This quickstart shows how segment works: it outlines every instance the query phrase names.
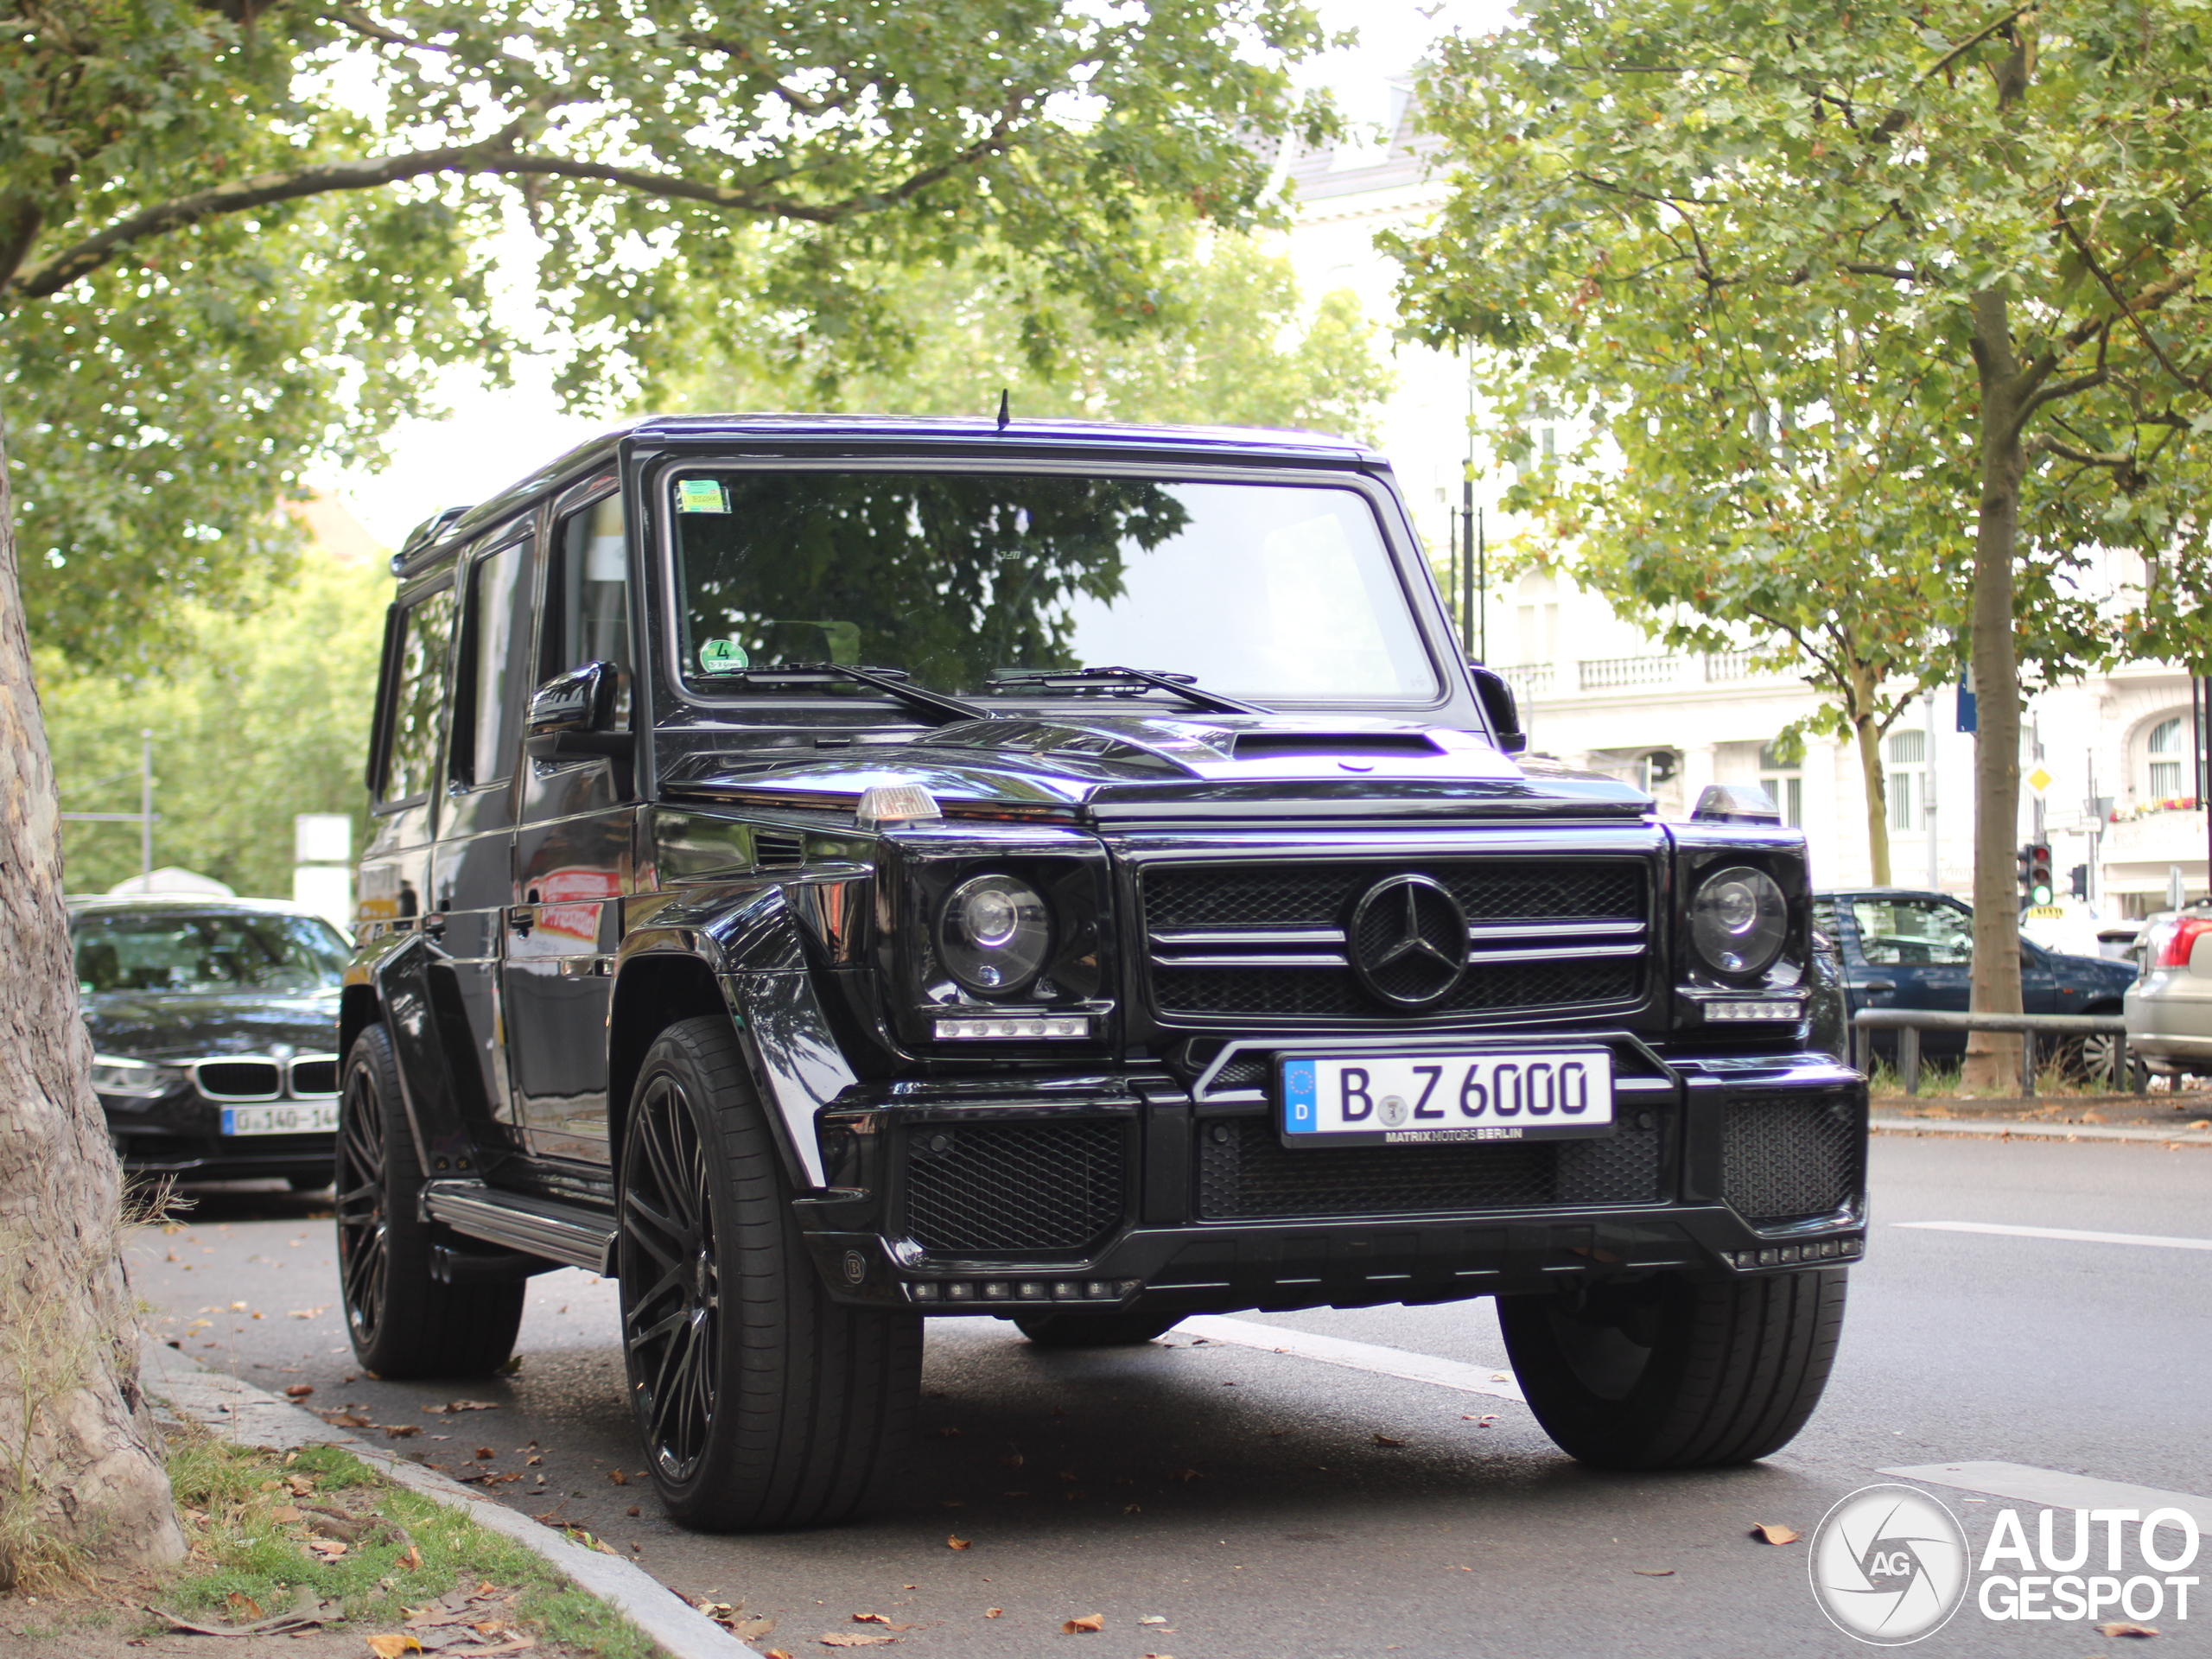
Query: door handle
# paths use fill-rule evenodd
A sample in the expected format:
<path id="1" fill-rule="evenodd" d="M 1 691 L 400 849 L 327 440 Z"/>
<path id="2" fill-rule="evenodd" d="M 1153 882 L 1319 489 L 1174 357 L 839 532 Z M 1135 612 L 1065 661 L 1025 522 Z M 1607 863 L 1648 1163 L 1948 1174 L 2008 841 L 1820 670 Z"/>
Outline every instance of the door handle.
<path id="1" fill-rule="evenodd" d="M 507 912 L 507 920 L 510 929 L 518 934 L 527 936 L 534 926 L 534 910 L 529 906 L 511 906 Z"/>
<path id="2" fill-rule="evenodd" d="M 1852 989 L 1870 994 L 1893 993 L 1897 988 L 1894 982 L 1881 980 L 1869 980 L 1848 987 Z"/>

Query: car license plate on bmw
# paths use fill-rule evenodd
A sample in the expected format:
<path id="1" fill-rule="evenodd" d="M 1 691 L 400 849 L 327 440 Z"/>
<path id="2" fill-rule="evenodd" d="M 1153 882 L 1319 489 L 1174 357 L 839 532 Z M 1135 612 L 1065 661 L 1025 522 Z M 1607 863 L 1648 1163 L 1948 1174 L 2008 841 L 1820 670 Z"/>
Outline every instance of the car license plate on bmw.
<path id="1" fill-rule="evenodd" d="M 225 1136 L 234 1136 L 335 1132 L 338 1126 L 338 1103 L 333 1100 L 223 1107 L 220 1130 Z"/>
<path id="2" fill-rule="evenodd" d="M 1615 1132 L 1611 1052 L 1604 1047 L 1470 1053 L 1412 1052 L 1335 1057 L 1285 1056 L 1278 1062 L 1282 1134 L 1286 1145 L 1391 1145 L 1609 1136 Z"/>

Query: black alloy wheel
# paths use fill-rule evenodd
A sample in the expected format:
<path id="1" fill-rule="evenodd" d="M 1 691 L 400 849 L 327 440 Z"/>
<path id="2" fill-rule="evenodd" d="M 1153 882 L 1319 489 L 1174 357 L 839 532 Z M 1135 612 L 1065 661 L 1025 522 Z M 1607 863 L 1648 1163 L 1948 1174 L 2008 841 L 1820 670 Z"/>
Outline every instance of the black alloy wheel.
<path id="1" fill-rule="evenodd" d="M 673 1484 L 690 1482 L 703 1458 L 722 1379 L 717 1333 L 720 1285 L 703 1147 L 693 1113 L 677 1083 L 664 1071 L 652 1078 L 633 1108 L 621 1209 L 623 1337 L 641 1433 L 653 1466 Z"/>
<path id="2" fill-rule="evenodd" d="M 1630 1284 L 1578 1286 L 1546 1294 L 1499 1296 L 1497 1312 L 1514 1370 L 1534 1415 L 1554 1442 L 1578 1460 L 1606 1468 L 1644 1470 L 1721 1467 L 1767 1457 L 1793 1439 L 1817 1404 L 1834 1362 L 1844 1308 L 1847 1270 L 1833 1267 L 1718 1281 L 1664 1274 Z"/>
<path id="3" fill-rule="evenodd" d="M 671 1517 L 685 1527 L 719 1531 L 823 1526 L 852 1518 L 873 1503 L 911 1431 L 919 1397 L 921 1316 L 900 1306 L 848 1306 L 830 1294 L 800 1233 L 777 1142 L 729 1020 L 702 1016 L 665 1029 L 645 1056 L 624 1128 L 619 1181 L 619 1285 L 626 1379 L 651 1476 Z"/>
<path id="4" fill-rule="evenodd" d="M 418 1217 L 417 1203 L 423 1179 L 401 1101 L 397 1058 L 388 1031 L 380 1023 L 364 1029 L 346 1058 L 334 1163 L 335 1222 L 341 1295 L 353 1350 L 363 1366 L 382 1378 L 480 1377 L 496 1371 L 511 1356 L 520 1321 L 525 1287 L 522 1281 L 449 1286 L 430 1274 L 431 1251 L 447 1231 Z"/>

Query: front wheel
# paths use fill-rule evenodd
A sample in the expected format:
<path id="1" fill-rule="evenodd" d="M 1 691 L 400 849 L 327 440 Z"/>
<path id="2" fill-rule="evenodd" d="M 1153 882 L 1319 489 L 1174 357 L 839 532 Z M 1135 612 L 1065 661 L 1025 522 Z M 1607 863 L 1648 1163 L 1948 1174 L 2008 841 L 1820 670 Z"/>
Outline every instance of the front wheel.
<path id="1" fill-rule="evenodd" d="M 1627 1286 L 1588 1286 L 1543 1294 L 1498 1298 L 1498 1317 L 1516 1374 L 1539 1424 L 1562 1449 L 1580 1461 L 1607 1468 L 1647 1470 L 1725 1466 L 1764 1458 L 1788 1443 L 1802 1427 L 1821 1396 L 1834 1358 L 1845 1304 L 1847 1270 L 1834 1267 L 1718 1282 L 1662 1275 Z"/>
<path id="2" fill-rule="evenodd" d="M 620 1287 L 626 1377 L 652 1480 L 672 1520 L 703 1530 L 798 1528 L 847 1521 L 870 1504 L 911 1431 L 919 1397 L 921 1316 L 913 1313 L 843 1306 L 829 1297 L 801 1238 L 774 1141 L 728 1021 L 698 1017 L 668 1027 L 648 1051 L 636 1085 L 624 1135 L 620 1180 Z"/>

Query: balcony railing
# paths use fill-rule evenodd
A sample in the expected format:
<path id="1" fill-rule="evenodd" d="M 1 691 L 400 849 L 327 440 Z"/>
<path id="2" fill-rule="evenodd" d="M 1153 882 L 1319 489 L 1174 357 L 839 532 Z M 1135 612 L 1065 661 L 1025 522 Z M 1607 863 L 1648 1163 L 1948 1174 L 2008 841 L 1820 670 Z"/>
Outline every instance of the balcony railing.
<path id="1" fill-rule="evenodd" d="M 1661 653 L 1598 659 L 1579 659 L 1567 664 L 1528 663 L 1499 670 L 1522 702 L 1556 696 L 1561 689 L 1562 670 L 1571 673 L 1571 689 L 1579 693 L 1596 693 L 1647 687 L 1684 687 L 1784 677 L 1782 672 L 1759 664 L 1755 652 L 1743 651 L 1697 657 Z"/>
<path id="2" fill-rule="evenodd" d="M 1576 664 L 1579 690 L 1585 692 L 1653 685 L 1676 684 L 1682 677 L 1688 659 L 1672 655 L 1651 655 L 1600 659 L 1581 659 Z"/>

